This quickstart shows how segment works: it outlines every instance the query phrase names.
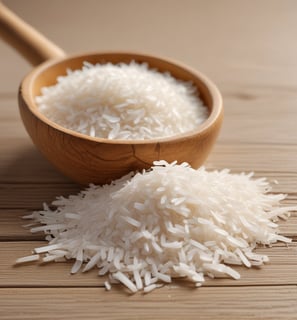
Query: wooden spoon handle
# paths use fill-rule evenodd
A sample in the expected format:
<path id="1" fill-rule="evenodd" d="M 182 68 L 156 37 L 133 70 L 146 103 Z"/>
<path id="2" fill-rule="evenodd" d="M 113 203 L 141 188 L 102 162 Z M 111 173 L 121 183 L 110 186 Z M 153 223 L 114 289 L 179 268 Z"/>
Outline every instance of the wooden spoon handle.
<path id="1" fill-rule="evenodd" d="M 64 51 L 57 46 L 12 12 L 0 2 L 0 36 L 9 44 L 16 49 L 19 53 L 25 57 L 28 62 L 35 66 L 49 59 L 57 58 L 61 57 L 65 57 Z"/>

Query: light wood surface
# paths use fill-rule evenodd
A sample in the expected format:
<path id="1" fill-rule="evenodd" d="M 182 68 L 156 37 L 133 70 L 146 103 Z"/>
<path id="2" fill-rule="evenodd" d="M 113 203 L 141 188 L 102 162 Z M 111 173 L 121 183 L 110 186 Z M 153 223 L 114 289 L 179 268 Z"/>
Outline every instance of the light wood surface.
<path id="1" fill-rule="evenodd" d="M 103 50 L 139 51 L 171 57 L 203 72 L 216 82 L 224 96 L 225 116 L 222 130 L 214 149 L 205 164 L 210 169 L 230 168 L 233 172 L 254 171 L 257 177 L 267 177 L 273 184 L 273 191 L 289 194 L 284 204 L 297 206 L 297 44 L 296 40 L 297 20 L 297 3 L 293 0 L 262 0 L 258 1 L 230 0 L 215 1 L 185 0 L 122 1 L 112 0 L 54 0 L 50 1 L 28 0 L 9 0 L 4 3 L 69 53 Z M 119 286 L 107 293 L 103 287 L 103 279 L 97 277 L 95 272 L 70 276 L 71 263 L 39 265 L 12 266 L 16 258 L 29 254 L 33 248 L 44 243 L 42 234 L 31 234 L 21 226 L 28 222 L 21 219 L 22 215 L 37 209 L 57 196 L 76 193 L 80 188 L 55 170 L 34 147 L 23 126 L 17 108 L 17 89 L 21 79 L 32 69 L 22 58 L 4 43 L 0 42 L 0 68 L 1 72 L 0 103 L 0 319 L 219 319 L 297 319 L 297 212 L 287 221 L 281 221 L 280 232 L 293 238 L 293 242 L 288 246 L 278 243 L 271 248 L 256 249 L 270 256 L 270 263 L 259 269 L 237 268 L 243 277 L 239 280 L 223 279 L 209 280 L 202 288 L 194 289 L 183 283 L 166 286 L 146 295 L 130 295 Z"/>

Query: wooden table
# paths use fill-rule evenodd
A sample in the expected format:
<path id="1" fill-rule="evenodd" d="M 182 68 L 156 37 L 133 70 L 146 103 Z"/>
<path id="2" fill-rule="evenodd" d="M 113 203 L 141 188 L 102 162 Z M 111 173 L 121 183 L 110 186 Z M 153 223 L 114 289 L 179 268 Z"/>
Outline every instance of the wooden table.
<path id="1" fill-rule="evenodd" d="M 206 164 L 209 169 L 229 167 L 233 172 L 254 171 L 256 175 L 280 182 L 274 185 L 273 192 L 289 194 L 284 204 L 297 204 L 297 45 L 296 37 L 297 23 L 297 2 L 280 0 L 240 1 L 157 0 L 147 1 L 127 0 L 123 1 L 111 0 L 55 0 L 51 1 L 27 0 L 6 0 L 8 6 L 70 53 L 101 50 L 133 50 L 153 53 L 174 58 L 202 71 L 215 81 L 223 94 L 225 109 L 225 121 L 220 137 Z M 267 253 L 271 259 L 270 263 L 259 269 L 236 268 L 242 275 L 241 280 L 221 279 L 209 281 L 202 288 L 191 289 L 180 284 L 166 286 L 147 295 L 139 294 L 129 295 L 118 286 L 106 293 L 102 280 L 94 273 L 69 275 L 71 263 L 60 263 L 43 266 L 32 264 L 20 267 L 13 267 L 15 259 L 28 254 L 35 247 L 44 243 L 42 234 L 32 235 L 21 226 L 25 223 L 20 217 L 33 210 L 41 208 L 43 202 L 50 202 L 55 196 L 76 193 L 80 188 L 57 172 L 34 148 L 22 125 L 17 108 L 16 92 L 20 80 L 31 68 L 7 45 L 0 42 L 0 108 L 0 299 L 0 319 L 230 319 L 297 319 L 297 216 L 296 211 L 289 220 L 281 224 L 281 233 L 294 239 L 291 245 L 286 246 L 280 243 L 258 251 Z"/>

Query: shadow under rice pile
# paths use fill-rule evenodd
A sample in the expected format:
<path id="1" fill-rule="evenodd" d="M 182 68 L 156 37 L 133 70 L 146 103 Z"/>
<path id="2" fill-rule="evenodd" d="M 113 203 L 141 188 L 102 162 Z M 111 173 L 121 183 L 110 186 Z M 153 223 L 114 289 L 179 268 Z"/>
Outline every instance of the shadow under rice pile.
<path id="1" fill-rule="evenodd" d="M 259 244 L 268 246 L 278 241 L 290 242 L 290 239 L 278 234 L 277 218 L 287 218 L 290 211 L 297 210 L 297 207 L 283 207 L 279 204 L 286 196 L 282 194 L 270 194 L 271 186 L 264 178 L 258 179 L 253 178 L 253 174 L 231 174 L 229 170 L 215 171 L 208 171 L 203 167 L 196 170 L 185 163 L 180 164 L 157 161 L 150 170 L 128 175 L 108 185 L 101 186 L 91 185 L 76 195 L 72 195 L 67 198 L 59 197 L 49 206 L 45 204 L 43 210 L 35 212 L 25 218 L 34 220 L 37 225 L 31 228 L 31 232 L 44 232 L 49 243 L 45 247 L 35 248 L 35 254 L 18 259 L 17 263 L 32 261 L 46 262 L 75 259 L 71 272 L 75 273 L 81 270 L 85 272 L 93 268 L 98 268 L 99 276 L 107 275 L 105 285 L 108 291 L 114 283 L 122 283 L 132 292 L 142 291 L 147 292 L 181 277 L 185 278 L 198 287 L 202 285 L 206 277 L 228 277 L 239 279 L 240 275 L 231 265 L 260 266 L 268 261 L 268 257 L 254 252 L 255 247 Z"/>

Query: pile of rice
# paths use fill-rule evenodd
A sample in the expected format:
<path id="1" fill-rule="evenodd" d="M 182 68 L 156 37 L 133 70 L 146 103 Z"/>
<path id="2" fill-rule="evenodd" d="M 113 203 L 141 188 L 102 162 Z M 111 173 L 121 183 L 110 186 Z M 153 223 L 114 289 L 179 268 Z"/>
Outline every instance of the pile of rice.
<path id="1" fill-rule="evenodd" d="M 168 73 L 161 73 L 155 70 L 149 69 L 147 64 L 132 62 L 128 64 L 123 63 L 115 65 L 110 63 L 93 65 L 85 62 L 82 69 L 73 71 L 69 70 L 67 75 L 58 77 L 56 85 L 42 88 L 42 95 L 35 98 L 39 111 L 49 119 L 64 127 L 89 136 L 110 139 L 147 139 L 167 137 L 194 130 L 200 124 L 208 117 L 208 110 L 199 98 L 196 87 L 191 83 L 177 80 Z"/>
<path id="2" fill-rule="evenodd" d="M 206 277 L 231 277 L 238 280 L 241 276 L 230 265 L 259 266 L 268 261 L 268 256 L 252 252 L 257 244 L 270 245 L 278 241 L 288 242 L 292 240 L 278 234 L 276 221 L 278 217 L 287 218 L 289 210 L 296 210 L 296 207 L 280 207 L 280 201 L 286 197 L 281 194 L 270 194 L 271 187 L 265 179 L 253 179 L 251 174 L 231 174 L 228 170 L 216 171 L 208 171 L 203 167 L 197 170 L 193 169 L 186 163 L 180 165 L 159 160 L 149 171 L 128 175 L 108 185 L 102 186 L 90 185 L 88 189 L 67 198 L 59 197 L 53 202 L 51 208 L 44 204 L 44 210 L 31 214 L 25 218 L 34 219 L 38 225 L 31 228 L 31 232 L 44 231 L 49 242 L 47 246 L 34 249 L 36 254 L 18 259 L 18 263 L 43 259 L 42 262 L 76 259 L 71 272 L 86 271 L 98 267 L 100 276 L 107 275 L 105 285 L 108 290 L 114 282 L 122 282 L 132 293 L 141 290 L 148 292 L 177 277 L 184 277 L 199 287 L 204 283 Z"/>

